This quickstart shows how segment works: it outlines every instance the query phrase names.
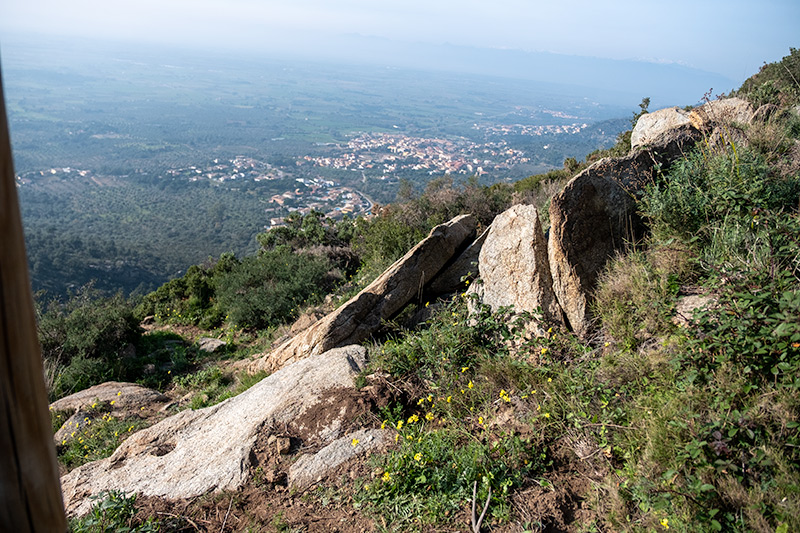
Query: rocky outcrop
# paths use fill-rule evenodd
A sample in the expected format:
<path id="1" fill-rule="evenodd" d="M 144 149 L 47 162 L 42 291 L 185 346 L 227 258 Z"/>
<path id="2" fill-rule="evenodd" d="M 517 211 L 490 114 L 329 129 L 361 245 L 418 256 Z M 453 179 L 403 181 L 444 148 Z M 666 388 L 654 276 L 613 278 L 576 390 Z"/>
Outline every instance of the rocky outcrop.
<path id="1" fill-rule="evenodd" d="M 382 322 L 393 317 L 416 297 L 420 297 L 425 286 L 475 234 L 477 222 L 473 215 L 462 215 L 432 229 L 428 237 L 419 243 L 361 292 L 336 310 L 250 365 L 250 371 L 266 370 L 271 371 L 298 360 L 339 346 L 361 342 L 377 331 Z"/>
<path id="2" fill-rule="evenodd" d="M 631 148 L 635 150 L 650 145 L 663 145 L 665 140 L 665 136 L 669 135 L 676 130 L 681 130 L 688 131 L 692 129 L 696 129 L 692 122 L 689 111 L 686 111 L 677 107 L 672 107 L 645 114 L 640 117 L 634 127 L 631 134 Z"/>
<path id="3" fill-rule="evenodd" d="M 194 497 L 214 490 L 233 490 L 245 483 L 254 445 L 259 434 L 269 428 L 294 422 L 310 409 L 322 402 L 325 391 L 352 386 L 354 378 L 366 364 L 366 350 L 360 346 L 348 346 L 303 360 L 274 373 L 243 393 L 214 406 L 195 411 L 187 410 L 132 435 L 108 458 L 81 466 L 61 478 L 66 508 L 70 514 L 82 514 L 90 509 L 90 497 L 104 491 L 114 490 L 173 499 Z"/>
<path id="4" fill-rule="evenodd" d="M 489 231 L 487 228 L 453 261 L 442 270 L 430 283 L 425 292 L 431 294 L 435 295 L 452 293 L 463 289 L 466 281 L 471 282 L 477 278 L 478 272 L 478 262 L 480 253 Z"/>
<path id="5" fill-rule="evenodd" d="M 220 339 L 208 337 L 201 337 L 198 341 L 198 350 L 209 353 L 214 353 L 224 348 L 227 344 L 226 342 Z"/>
<path id="6" fill-rule="evenodd" d="M 383 450 L 392 443 L 392 431 L 377 429 L 363 429 L 336 440 L 314 454 L 307 454 L 300 456 L 290 468 L 288 474 L 289 488 L 303 490 L 329 476 L 343 465 L 358 457 Z"/>
<path id="7" fill-rule="evenodd" d="M 91 408 L 94 404 L 103 403 L 111 410 L 115 411 L 124 410 L 140 410 L 141 407 L 168 402 L 170 398 L 154 390 L 146 388 L 136 384 L 121 382 L 106 382 L 62 398 L 50 404 L 50 411 L 70 411 L 85 410 Z"/>
<path id="8" fill-rule="evenodd" d="M 563 314 L 553 291 L 553 285 L 548 258 L 547 244 L 536 208 L 529 205 L 516 205 L 495 218 L 480 252 L 478 265 L 481 283 L 470 286 L 470 292 L 478 294 L 481 301 L 495 311 L 502 307 L 511 306 L 518 312 L 533 312 L 540 308 L 544 322 L 563 324 Z"/>
<path id="9" fill-rule="evenodd" d="M 628 243 L 638 240 L 643 235 L 643 226 L 636 212 L 634 199 L 617 181 L 606 177 L 593 165 L 576 176 L 551 200 L 550 211 L 551 226 L 548 244 L 548 254 L 553 283 L 553 289 L 570 326 L 579 336 L 585 336 L 589 331 L 591 323 L 590 300 L 599 275 L 609 259 L 618 251 L 624 249 Z"/>
<path id="10" fill-rule="evenodd" d="M 710 130 L 717 126 L 738 124 L 743 125 L 750 124 L 754 116 L 754 110 L 751 104 L 745 100 L 738 98 L 726 98 L 710 101 L 695 109 L 690 114 L 690 118 L 694 127 L 699 130 Z"/>

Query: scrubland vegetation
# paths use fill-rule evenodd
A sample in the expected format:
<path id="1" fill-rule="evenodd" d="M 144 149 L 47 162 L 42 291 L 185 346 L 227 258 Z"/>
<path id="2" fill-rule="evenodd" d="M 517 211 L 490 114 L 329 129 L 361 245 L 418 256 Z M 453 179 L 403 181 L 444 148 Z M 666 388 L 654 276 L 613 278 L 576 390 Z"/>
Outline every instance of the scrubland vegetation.
<path id="1" fill-rule="evenodd" d="M 766 124 L 723 135 L 721 142 L 706 141 L 650 184 L 638 205 L 651 230 L 647 238 L 610 262 L 595 294 L 595 332 L 587 341 L 548 323 L 545 337 L 530 338 L 513 322 L 511 309 L 468 315 L 466 295 L 428 304 L 436 309 L 424 326 L 409 331 L 392 325 L 370 347 L 370 373 L 382 373 L 404 399 L 375 414 L 382 427 L 396 430 L 396 447 L 371 459 L 371 473 L 348 488 L 356 507 L 385 531 L 458 529 L 471 502 L 489 502 L 484 531 L 766 531 L 783 533 L 800 530 L 800 183 L 799 51 L 765 68 L 738 91 L 741 97 L 778 106 Z M 569 159 L 563 169 L 503 186 L 454 185 L 446 180 L 431 182 L 424 194 L 381 208 L 377 217 L 334 224 L 314 214 L 290 220 L 286 229 L 260 236 L 261 253 L 242 260 L 229 256 L 193 268 L 132 306 L 121 298 L 91 299 L 85 290 L 67 304 L 46 308 L 39 324 L 55 397 L 109 378 L 135 380 L 160 389 L 221 387 L 197 407 L 224 397 L 239 382 L 220 367 L 219 356 L 202 356 L 191 346 L 172 353 L 163 348 L 162 331 L 143 334 L 137 324 L 149 314 L 158 326 L 197 327 L 234 342 L 221 358 L 233 358 L 268 346 L 287 322 L 331 292 L 328 307 L 366 284 L 435 225 L 461 212 L 473 212 L 484 226 L 515 201 L 546 207 L 549 197 L 600 152 L 581 163 Z M 95 531 L 103 506 L 115 512 L 134 503 L 111 494 L 91 517 L 73 526 L 77 531 Z M 558 511 L 569 523 L 556 523 L 533 502 L 550 494 L 563 495 Z M 702 296 L 704 304 L 694 311 L 682 310 L 685 296 Z M 155 363 L 157 371 L 148 377 L 138 373 L 146 362 Z M 120 356 L 128 344 L 137 346 L 135 358 Z M 132 512 L 122 523 L 135 526 Z"/>

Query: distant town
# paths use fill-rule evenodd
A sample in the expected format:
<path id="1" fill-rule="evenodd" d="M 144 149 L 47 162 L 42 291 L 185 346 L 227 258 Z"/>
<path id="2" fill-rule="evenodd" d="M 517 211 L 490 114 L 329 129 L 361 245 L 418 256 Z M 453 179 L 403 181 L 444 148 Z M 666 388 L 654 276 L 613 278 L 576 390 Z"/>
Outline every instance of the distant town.
<path id="1" fill-rule="evenodd" d="M 163 178 L 193 182 L 207 180 L 232 188 L 247 182 L 269 184 L 274 191 L 265 208 L 265 228 L 281 226 L 285 216 L 294 211 L 304 214 L 316 209 L 335 219 L 371 214 L 374 203 L 365 193 L 322 175 L 313 169 L 347 170 L 361 173 L 360 180 L 397 180 L 396 173 L 424 172 L 430 175 L 485 175 L 504 171 L 517 165 L 529 163 L 531 159 L 524 151 L 511 147 L 505 136 L 538 136 L 579 133 L 589 126 L 585 122 L 561 125 L 485 125 L 473 124 L 472 129 L 482 134 L 486 142 L 481 143 L 462 137 L 418 137 L 395 132 L 356 132 L 347 143 L 327 143 L 319 146 L 324 155 L 304 155 L 297 158 L 294 167 L 279 168 L 252 157 L 238 156 L 231 159 L 214 158 L 207 163 L 165 170 Z M 90 170 L 66 167 L 48 169 L 16 176 L 19 187 L 42 181 L 54 180 L 87 179 L 100 186 L 108 185 L 114 177 L 98 175 Z M 578 118 L 552 111 L 561 119 Z"/>

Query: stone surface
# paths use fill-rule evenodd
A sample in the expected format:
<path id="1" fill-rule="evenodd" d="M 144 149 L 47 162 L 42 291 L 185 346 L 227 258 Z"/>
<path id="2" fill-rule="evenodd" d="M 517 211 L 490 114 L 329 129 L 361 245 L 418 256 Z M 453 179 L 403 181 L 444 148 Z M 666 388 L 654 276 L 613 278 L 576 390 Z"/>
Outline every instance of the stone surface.
<path id="1" fill-rule="evenodd" d="M 54 442 L 57 447 L 65 445 L 76 437 L 80 432 L 88 423 L 96 418 L 96 414 L 87 410 L 79 409 L 63 423 L 62 427 L 55 433 L 53 438 Z"/>
<path id="2" fill-rule="evenodd" d="M 175 499 L 193 497 L 216 490 L 234 490 L 245 483 L 253 447 L 259 434 L 269 427 L 278 427 L 295 420 L 322 401 L 325 391 L 352 386 L 354 378 L 366 364 L 366 350 L 360 346 L 348 346 L 300 361 L 269 376 L 243 393 L 214 406 L 195 411 L 183 411 L 129 437 L 109 458 L 83 465 L 61 478 L 66 509 L 70 515 L 86 513 L 92 504 L 90 497 L 103 491 L 114 490 Z"/>
<path id="3" fill-rule="evenodd" d="M 604 172 L 597 172 L 594 164 L 576 176 L 551 200 L 550 213 L 551 226 L 548 244 L 548 254 L 554 292 L 571 328 L 580 336 L 585 337 L 590 330 L 591 323 L 590 304 L 598 276 L 608 261 L 616 252 L 624 249 L 629 242 L 639 240 L 643 232 L 643 226 L 637 214 L 634 199 L 619 183 L 604 176 Z"/>
<path id="4" fill-rule="evenodd" d="M 431 282 L 425 290 L 427 294 L 438 295 L 451 293 L 462 290 L 465 286 L 465 279 L 472 283 L 478 274 L 478 261 L 480 252 L 489 230 L 486 229 L 453 261 L 442 269 Z"/>
<path id="5" fill-rule="evenodd" d="M 547 241 L 544 236 L 536 207 L 528 205 L 516 205 L 497 216 L 493 222 L 479 255 L 479 272 L 481 283 L 473 285 L 470 291 L 477 292 L 482 302 L 496 311 L 501 307 L 511 306 L 518 312 L 533 312 L 541 306 L 543 320 L 549 323 L 563 324 L 563 314 L 552 288 L 552 279 L 548 260 Z"/>
<path id="6" fill-rule="evenodd" d="M 209 353 L 213 353 L 226 346 L 228 346 L 226 342 L 220 339 L 213 338 L 207 337 L 201 337 L 198 341 L 198 346 L 199 350 Z"/>
<path id="7" fill-rule="evenodd" d="M 420 298 L 424 287 L 475 234 L 477 222 L 473 215 L 462 215 L 432 229 L 428 237 L 419 243 L 362 291 L 340 307 L 272 351 L 250 364 L 249 371 L 254 372 L 262 370 L 273 371 L 295 361 L 339 346 L 362 342 L 378 329 L 382 322 L 393 317 L 415 298 Z"/>
<path id="8" fill-rule="evenodd" d="M 638 120 L 631 133 L 631 148 L 635 149 L 654 144 L 663 144 L 662 138 L 671 131 L 678 129 L 684 129 L 693 128 L 689 112 L 676 107 L 657 110 L 653 112 L 642 115 Z"/>
<path id="9" fill-rule="evenodd" d="M 154 390 L 148 389 L 137 384 L 121 382 L 106 382 L 62 398 L 50 404 L 50 410 L 62 410 L 67 411 L 90 408 L 95 403 L 99 401 L 108 404 L 112 411 L 139 409 L 144 406 L 171 401 L 168 397 Z"/>
<path id="10" fill-rule="evenodd" d="M 692 319 L 693 314 L 695 310 L 706 310 L 716 306 L 716 298 L 708 294 L 693 294 L 680 297 L 677 299 L 675 314 L 672 319 L 672 322 L 680 327 L 686 327 Z"/>
<path id="11" fill-rule="evenodd" d="M 709 130 L 719 125 L 736 123 L 743 125 L 749 124 L 753 120 L 754 112 L 753 108 L 750 103 L 745 100 L 738 98 L 726 98 L 707 102 L 690 113 L 690 119 L 695 128 L 702 130 Z"/>
<path id="12" fill-rule="evenodd" d="M 363 429 L 336 440 L 323 448 L 315 454 L 302 455 L 290 468 L 288 473 L 289 487 L 303 490 L 334 473 L 339 467 L 357 457 L 382 450 L 393 442 L 393 432 L 388 430 L 372 429 Z"/>

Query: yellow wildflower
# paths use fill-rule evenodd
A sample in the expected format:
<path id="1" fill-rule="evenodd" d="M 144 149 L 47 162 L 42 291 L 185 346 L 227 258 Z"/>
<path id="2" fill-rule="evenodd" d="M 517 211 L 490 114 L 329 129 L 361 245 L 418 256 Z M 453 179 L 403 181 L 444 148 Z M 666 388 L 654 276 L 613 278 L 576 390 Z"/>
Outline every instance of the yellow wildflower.
<path id="1" fill-rule="evenodd" d="M 474 386 L 473 382 L 470 380 L 467 386 L 470 389 L 472 389 Z"/>
<path id="2" fill-rule="evenodd" d="M 462 367 L 461 370 L 462 373 L 467 372 L 465 371 L 469 370 L 469 367 Z"/>
<path id="3" fill-rule="evenodd" d="M 121 396 L 121 391 L 118 391 L 117 394 L 117 396 Z"/>
<path id="4" fill-rule="evenodd" d="M 448 396 L 446 400 L 447 403 L 451 403 L 452 400 L 452 396 Z"/>
<path id="5" fill-rule="evenodd" d="M 548 353 L 549 351 L 550 350 L 546 347 L 543 347 L 541 350 L 541 354 L 544 355 Z"/>
<path id="6" fill-rule="evenodd" d="M 388 472 L 384 472 L 382 479 L 385 482 L 387 482 L 391 480 L 391 474 Z"/>
<path id="7" fill-rule="evenodd" d="M 417 422 L 419 419 L 418 415 L 414 414 L 408 418 L 408 424 L 411 424 Z"/>
<path id="8" fill-rule="evenodd" d="M 351 442 L 352 446 L 354 447 L 358 445 L 360 441 L 356 438 L 353 438 Z"/>
<path id="9" fill-rule="evenodd" d="M 419 462 L 420 461 L 422 460 L 422 454 L 419 452 L 414 455 L 414 460 Z"/>
<path id="10" fill-rule="evenodd" d="M 669 529 L 669 523 L 667 518 L 662 518 L 664 519 L 661 519 L 660 523 L 665 529 Z"/>
<path id="11" fill-rule="evenodd" d="M 386 420 L 384 420 L 381 425 L 381 429 L 385 429 L 388 421 Z"/>
<path id="12" fill-rule="evenodd" d="M 425 416 L 426 420 L 431 421 L 434 419 L 434 416 L 432 412 L 427 412 Z"/>
<path id="13" fill-rule="evenodd" d="M 398 430 L 402 429 L 404 422 L 403 420 L 399 420 L 397 423 L 396 427 Z"/>

